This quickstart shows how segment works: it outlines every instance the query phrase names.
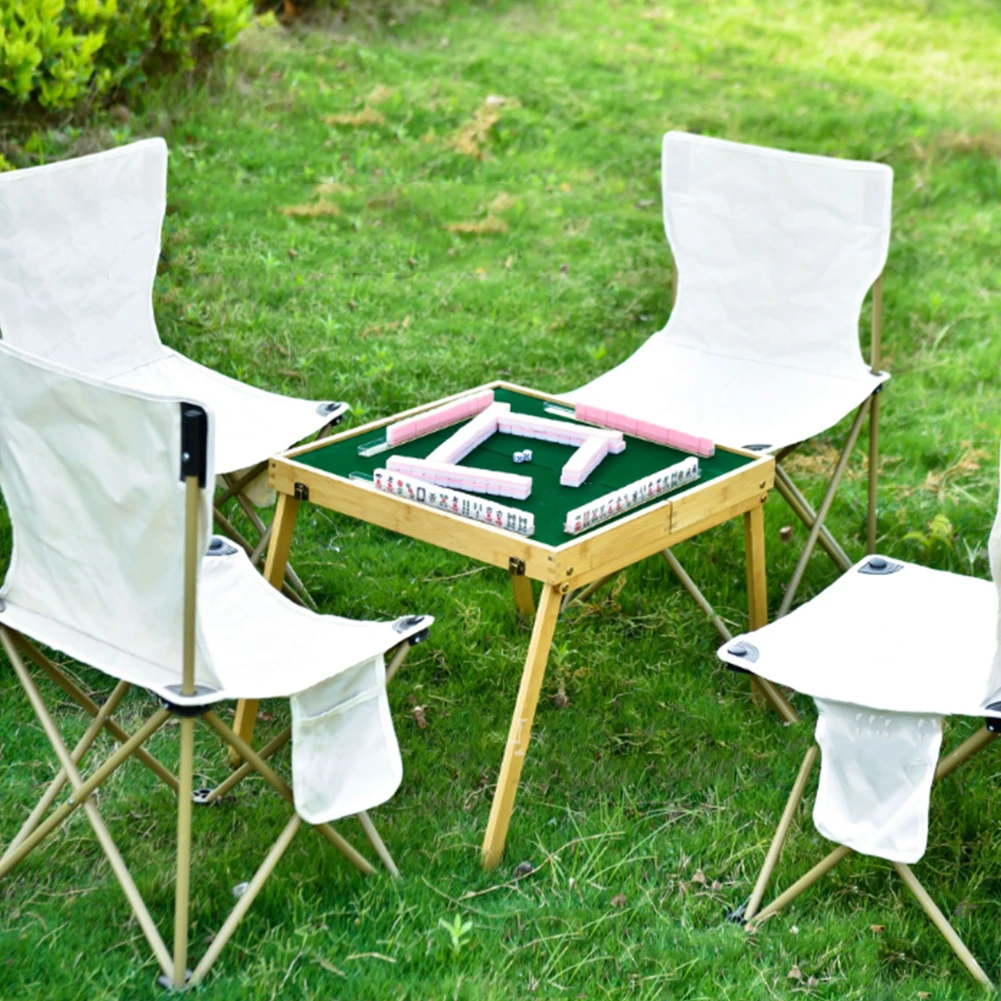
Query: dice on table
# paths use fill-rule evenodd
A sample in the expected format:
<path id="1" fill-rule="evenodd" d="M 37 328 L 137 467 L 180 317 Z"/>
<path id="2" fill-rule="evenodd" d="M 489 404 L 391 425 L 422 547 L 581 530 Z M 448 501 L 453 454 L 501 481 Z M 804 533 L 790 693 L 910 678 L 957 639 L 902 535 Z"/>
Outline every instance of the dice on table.
<path id="1" fill-rule="evenodd" d="M 513 460 L 516 464 L 520 464 L 525 461 L 524 457 L 524 453 L 521 451 L 515 451 L 512 456 Z"/>
<path id="2" fill-rule="evenodd" d="M 533 461 L 533 455 L 532 450 L 526 449 L 521 452 L 523 462 L 529 462 L 529 463 Z"/>

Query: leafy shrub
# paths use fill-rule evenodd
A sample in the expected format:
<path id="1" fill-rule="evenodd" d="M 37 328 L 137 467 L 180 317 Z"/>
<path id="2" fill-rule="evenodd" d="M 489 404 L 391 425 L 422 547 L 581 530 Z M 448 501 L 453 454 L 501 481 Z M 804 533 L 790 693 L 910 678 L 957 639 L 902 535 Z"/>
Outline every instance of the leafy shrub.
<path id="1" fill-rule="evenodd" d="M 252 17 L 253 0 L 69 0 L 0 0 L 0 102 L 33 103 L 47 109 L 67 108 L 81 101 L 135 90 L 148 80 L 150 73 L 179 69 L 190 70 L 202 59 L 232 42 Z"/>

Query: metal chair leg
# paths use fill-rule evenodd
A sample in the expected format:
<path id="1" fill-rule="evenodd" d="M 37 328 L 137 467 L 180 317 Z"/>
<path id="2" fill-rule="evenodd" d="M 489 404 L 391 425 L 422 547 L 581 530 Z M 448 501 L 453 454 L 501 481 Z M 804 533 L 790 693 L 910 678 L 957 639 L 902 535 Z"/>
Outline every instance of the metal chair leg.
<path id="1" fill-rule="evenodd" d="M 285 579 L 307 606 L 316 612 L 317 606 L 300 578 L 290 563 L 285 566 Z M 270 535 L 269 526 L 265 525 L 252 504 L 242 492 L 237 494 L 235 498 L 247 517 L 254 526 L 260 536 Z M 255 555 L 258 562 L 265 548 L 259 545 L 250 556 L 253 560 Z"/>
<path id="2" fill-rule="evenodd" d="M 291 788 L 261 757 L 249 744 L 244 741 L 230 728 L 225 724 L 213 709 L 203 714 L 201 719 L 222 738 L 225 743 L 233 747 L 245 761 L 247 761 L 284 800 L 294 807 L 294 796 Z M 317 824 L 312 827 L 344 855 L 353 865 L 366 875 L 374 875 L 375 868 L 352 846 L 328 824 Z"/>
<path id="3" fill-rule="evenodd" d="M 816 865 L 747 923 L 748 930 L 752 930 L 769 918 L 778 913 L 801 894 L 820 879 L 850 853 L 851 849 L 845 846 L 839 846 Z"/>
<path id="4" fill-rule="evenodd" d="M 822 527 L 859 434 L 864 418 L 868 412 L 871 401 L 871 396 L 859 407 L 837 465 L 808 536 L 807 540 L 781 603 L 777 618 L 781 617 L 789 611 Z"/>
<path id="5" fill-rule="evenodd" d="M 91 699 L 62 671 L 33 644 L 25 637 L 19 634 L 12 634 L 12 641 L 43 673 L 91 716 L 95 716 L 99 710 L 98 705 Z M 178 787 L 176 777 L 141 746 L 135 749 L 135 757 L 176 793 Z M 107 719 L 104 724 L 105 730 L 121 744 L 130 739 L 128 734 L 113 720 Z"/>
<path id="6" fill-rule="evenodd" d="M 398 878 L 400 873 L 390 853 L 366 811 L 362 811 L 357 817 L 371 845 L 387 869 L 394 878 Z"/>
<path id="7" fill-rule="evenodd" d="M 302 822 L 298 814 L 293 813 L 279 837 L 274 843 L 246 889 L 239 899 L 190 977 L 189 984 L 192 987 L 200 983 L 214 963 L 274 869 L 296 834 Z"/>
<path id="8" fill-rule="evenodd" d="M 610 581 L 616 575 L 610 574 L 596 580 L 576 591 L 569 592 L 564 597 L 561 604 L 561 612 L 572 604 L 585 601 L 593 594 Z"/>
<path id="9" fill-rule="evenodd" d="M 915 897 L 924 911 L 966 968 L 977 981 L 988 987 L 993 988 L 993 984 L 941 911 L 915 876 L 909 866 L 900 862 L 894 862 L 893 864 L 907 887 Z"/>
<path id="10" fill-rule="evenodd" d="M 780 463 L 776 462 L 776 472 L 775 487 L 793 512 L 809 531 L 817 519 L 816 511 L 791 479 Z M 852 566 L 852 561 L 827 527 L 822 524 L 818 536 L 818 542 L 826 551 L 839 570 L 845 572 Z"/>
<path id="11" fill-rule="evenodd" d="M 743 915 L 745 921 L 750 921 L 756 914 L 787 837 L 797 809 L 803 797 L 808 780 L 820 751 L 814 743 L 807 752 L 791 791 L 763 865 Z"/>
<path id="12" fill-rule="evenodd" d="M 733 638 L 732 634 L 704 595 L 670 549 L 664 549 L 661 554 L 700 609 L 706 614 L 721 637 L 726 641 Z M 757 692 L 759 701 L 767 701 L 782 719 L 791 724 L 799 722 L 800 716 L 777 687 L 770 681 L 751 674 L 752 683 Z"/>
<path id="13" fill-rule="evenodd" d="M 710 620 L 717 632 L 725 642 L 732 639 L 733 635 L 693 580 L 687 573 L 670 548 L 660 551 L 663 557 L 686 590 L 698 606 Z"/>
<path id="14" fill-rule="evenodd" d="M 179 728 L 180 754 L 177 830 L 177 849 L 175 895 L 174 948 L 172 986 L 175 991 L 185 988 L 188 972 L 187 968 L 192 840 L 192 800 L 195 718 L 181 718 Z"/>
<path id="15" fill-rule="evenodd" d="M 877 495 L 879 428 L 878 422 L 879 406 L 879 389 L 871 398 L 869 421 L 868 491 L 867 492 L 867 554 L 873 554 L 876 550 L 877 528 Z"/>
<path id="16" fill-rule="evenodd" d="M 7 630 L 0 626 L 0 641 L 52 747 L 73 788 L 70 804 L 82 806 L 101 847 L 152 950 L 164 973 L 170 969 L 171 959 L 161 936 L 100 814 L 87 786 L 93 784 L 94 789 L 107 775 L 94 784 L 94 777 L 84 782 L 24 662 L 11 642 Z M 1 876 L 32 849 L 26 847 L 33 839 L 28 837 L 12 855 L 5 867 L 0 863 Z M 41 825 L 34 833 L 43 837 L 45 825 Z M 72 806 L 57 823 L 72 811 Z"/>
<path id="17" fill-rule="evenodd" d="M 32 833 L 55 801 L 60 791 L 69 780 L 68 774 L 63 767 L 52 781 L 34 809 L 10 843 L 0 860 L 2 862 Z M 106 702 L 101 707 L 70 756 L 74 764 L 79 765 L 81 761 L 103 728 L 108 717 L 112 713 L 131 686 L 128 682 L 119 682 Z"/>

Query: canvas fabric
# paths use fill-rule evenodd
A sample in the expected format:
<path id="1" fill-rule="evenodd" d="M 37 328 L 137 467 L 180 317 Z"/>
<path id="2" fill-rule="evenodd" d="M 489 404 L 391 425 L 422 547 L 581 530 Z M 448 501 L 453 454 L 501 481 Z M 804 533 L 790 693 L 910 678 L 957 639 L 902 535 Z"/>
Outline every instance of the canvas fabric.
<path id="1" fill-rule="evenodd" d="M 941 715 L 879 712 L 858 706 L 817 699 L 818 717 L 815 736 L 821 751 L 820 777 L 813 812 L 815 828 L 826 838 L 865 854 L 907 863 L 919 861 L 927 846 L 930 793 L 942 740 L 942 719 Z"/>
<path id="2" fill-rule="evenodd" d="M 12 519 L 13 546 L 9 569 L 0 591 L 0 623 L 109 675 L 148 689 L 170 702 L 208 704 L 224 699 L 291 697 L 294 719 L 293 785 L 302 791 L 311 822 L 336 819 L 346 804 L 354 812 L 375 806 L 396 789 L 402 773 L 384 685 L 383 653 L 433 622 L 429 616 L 408 625 L 316 615 L 286 599 L 254 570 L 244 551 L 210 535 L 211 490 L 202 491 L 198 545 L 205 554 L 199 566 L 196 635 L 196 697 L 185 699 L 176 688 L 182 678 L 184 487 L 180 477 L 181 401 L 118 389 L 39 361 L 0 341 L 0 487 Z M 337 781 L 312 769 L 325 757 L 336 763 Z M 210 412 L 208 481 L 211 485 L 213 416 Z"/>
<path id="3" fill-rule="evenodd" d="M 863 559 L 813 599 L 761 629 L 740 635 L 720 648 L 721 659 L 816 698 L 864 706 L 881 712 L 983 716 L 987 705 L 997 697 L 993 674 L 996 645 L 997 593 L 993 582 L 885 558 L 900 570 L 880 576 L 859 572 L 871 558 Z M 728 652 L 742 642 L 750 643 L 759 653 L 753 664 Z"/>
<path id="4" fill-rule="evenodd" d="M 886 264 L 890 232 L 892 170 L 884 165 L 787 152 L 669 131 L 663 142 L 663 202 L 665 227 L 678 272 L 677 299 L 666 327 L 651 337 L 625 362 L 566 396 L 702 436 L 731 447 L 755 446 L 770 451 L 814 437 L 860 405 L 889 376 L 872 374 L 861 355 L 857 325 L 864 296 Z"/>
<path id="5" fill-rule="evenodd" d="M 224 473 L 251 466 L 322 428 L 327 420 L 318 401 L 300 400 L 258 390 L 199 365 L 161 344 L 153 312 L 152 289 L 160 254 L 160 234 L 166 206 L 167 146 L 158 137 L 68 161 L 0 174 L 0 334 L 5 342 L 74 371 L 148 393 L 202 400 L 216 412 L 216 468 Z"/>
<path id="6" fill-rule="evenodd" d="M 297 812 L 306 820 L 315 823 L 336 816 L 351 816 L 368 808 L 372 801 L 384 802 L 392 796 L 402 781 L 403 767 L 397 740 L 386 737 L 394 732 L 386 692 L 385 658 L 377 656 L 291 697 L 293 789 Z M 345 769 L 344 762 L 352 762 L 351 769 Z"/>

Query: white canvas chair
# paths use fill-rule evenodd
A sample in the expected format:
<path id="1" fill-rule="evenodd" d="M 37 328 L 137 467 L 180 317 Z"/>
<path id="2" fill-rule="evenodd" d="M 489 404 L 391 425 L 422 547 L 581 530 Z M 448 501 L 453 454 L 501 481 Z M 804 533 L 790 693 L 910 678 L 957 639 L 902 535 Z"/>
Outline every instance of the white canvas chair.
<path id="1" fill-rule="evenodd" d="M 252 502 L 267 506 L 274 502 L 264 477 L 267 457 L 339 421 L 348 408 L 345 404 L 294 399 L 254 388 L 200 365 L 161 344 L 152 307 L 152 291 L 160 253 L 161 229 L 166 207 L 167 147 L 159 137 L 76 159 L 0 174 L 0 334 L 5 342 L 75 371 L 132 389 L 205 401 L 216 415 L 216 466 L 224 490 L 217 499 L 216 524 L 260 563 L 269 534 Z M 234 496 L 262 538 L 252 546 L 219 508 Z M 298 596 L 309 599 L 293 569 L 287 577 Z"/>
<path id="2" fill-rule="evenodd" d="M 753 928 L 780 911 L 853 851 L 889 860 L 970 973 L 985 985 L 988 977 L 909 868 L 926 852 L 930 787 L 991 743 L 1001 729 L 1001 623 L 998 588 L 988 581 L 930 569 L 880 556 L 869 556 L 808 603 L 776 622 L 728 642 L 718 651 L 722 661 L 813 696 L 819 709 L 815 744 L 807 751 L 750 899 L 736 914 Z M 839 846 L 764 909 L 760 905 L 819 752 L 822 769 L 812 818 L 819 832 Z M 960 715 L 986 718 L 985 725 L 939 761 L 943 716 Z M 1001 586 L 1001 513 L 990 538 L 993 578 Z"/>
<path id="3" fill-rule="evenodd" d="M 868 552 L 875 550 L 878 394 L 888 375 L 880 371 L 881 273 L 887 256 L 891 221 L 892 171 L 885 165 L 786 152 L 670 131 L 664 136 L 662 170 L 664 221 L 675 264 L 675 303 L 666 327 L 651 337 L 626 361 L 570 394 L 570 398 L 710 438 L 718 443 L 773 453 L 777 458 L 776 487 L 808 529 L 807 540 L 781 603 L 779 616 L 789 611 L 815 545 L 819 542 L 842 572 L 852 563 L 824 523 L 867 413 L 869 418 Z M 780 464 L 800 444 L 830 428 L 854 410 L 855 417 L 822 502 L 815 511 Z M 665 558 L 726 639 L 729 631 L 670 550 Z M 860 351 L 858 319 L 868 288 L 873 287 L 871 356 L 867 366 Z"/>
<path id="4" fill-rule="evenodd" d="M 0 859 L 0 880 L 82 806 L 162 971 L 166 984 L 179 988 L 203 979 L 304 820 L 367 874 L 374 869 L 329 823 L 356 815 L 379 856 L 393 873 L 396 867 L 365 812 L 393 795 L 402 777 L 402 765 L 386 697 L 385 682 L 432 623 L 430 617 L 406 617 L 394 622 L 363 622 L 318 615 L 287 600 L 255 571 L 243 551 L 210 533 L 214 416 L 198 403 L 122 389 L 62 370 L 0 342 L 0 486 L 10 514 L 14 542 L 9 569 L 0 592 L 0 641 L 62 768 Z M 193 802 L 211 803 L 256 771 L 295 811 L 192 974 L 186 969 Z M 178 833 L 174 949 L 170 953 L 103 821 L 92 793 L 132 756 L 152 770 L 178 799 Z M 215 712 L 221 699 L 289 697 L 292 726 L 256 753 Z M 244 764 L 219 787 L 192 795 L 194 740 L 199 721 L 241 755 Z M 71 751 L 62 740 L 28 662 L 94 717 L 84 735 Z M 107 700 L 99 707 L 36 643 L 94 667 L 115 682 Z M 132 686 L 148 689 L 158 703 L 147 722 L 129 736 L 111 717 Z M 179 718 L 179 776 L 167 771 L 143 746 L 173 717 Z M 86 778 L 83 757 L 103 729 L 122 745 Z M 292 781 L 289 785 L 266 761 L 291 738 Z"/>

